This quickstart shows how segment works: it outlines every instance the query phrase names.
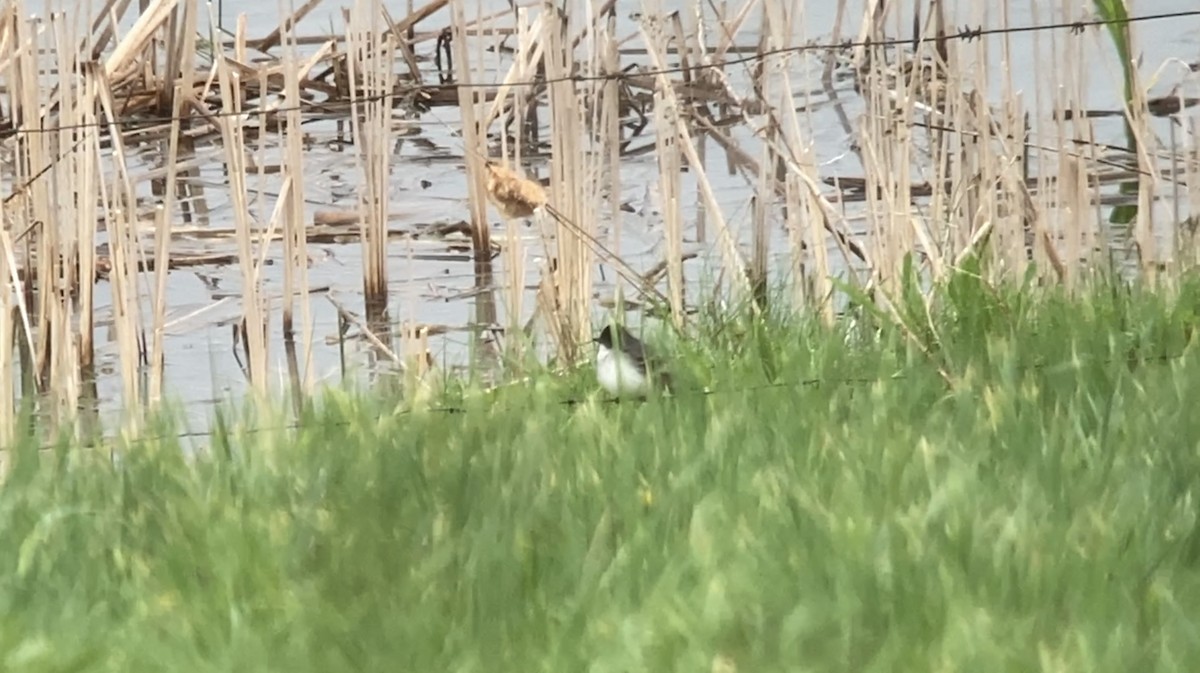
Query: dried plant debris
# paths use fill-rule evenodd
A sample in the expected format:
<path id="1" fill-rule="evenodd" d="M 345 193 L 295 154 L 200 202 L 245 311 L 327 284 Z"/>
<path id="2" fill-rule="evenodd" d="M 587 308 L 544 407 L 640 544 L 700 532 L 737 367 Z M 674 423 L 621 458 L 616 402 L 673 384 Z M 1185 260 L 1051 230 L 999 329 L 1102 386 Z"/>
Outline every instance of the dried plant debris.
<path id="1" fill-rule="evenodd" d="M 492 161 L 487 162 L 488 177 L 486 187 L 489 199 L 505 218 L 512 219 L 526 218 L 532 216 L 535 211 L 545 205 L 547 201 L 545 190 L 538 182 L 520 176 L 503 164 Z"/>

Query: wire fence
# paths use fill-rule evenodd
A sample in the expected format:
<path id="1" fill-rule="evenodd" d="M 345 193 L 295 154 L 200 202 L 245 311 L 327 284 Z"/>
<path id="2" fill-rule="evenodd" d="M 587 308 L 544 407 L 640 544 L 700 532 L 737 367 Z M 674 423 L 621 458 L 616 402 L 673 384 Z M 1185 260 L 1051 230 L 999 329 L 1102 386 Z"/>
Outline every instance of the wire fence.
<path id="1" fill-rule="evenodd" d="M 866 386 L 911 381 L 912 377 L 900 373 L 892 376 L 816 378 L 777 381 L 748 386 L 721 388 L 687 388 L 652 397 L 630 398 L 599 397 L 593 394 L 556 400 L 555 406 L 573 407 L 592 402 L 602 405 L 644 404 L 653 399 L 668 403 L 683 399 L 735 394 L 757 394 L 772 390 L 808 388 L 830 386 Z M 356 421 L 344 420 L 318 423 L 293 423 L 277 425 L 185 431 L 176 433 L 129 437 L 130 442 L 159 442 L 274 433 L 296 432 L 352 426 Z M 1131 370 L 1143 365 L 1165 364 L 1181 360 L 1188 356 L 1187 351 L 1146 357 L 1111 358 L 1091 361 L 1092 365 L 1123 365 Z M 397 415 L 409 415 L 421 413 L 457 415 L 470 413 L 471 409 L 464 405 L 449 405 L 397 410 Z M 77 448 L 92 449 L 109 448 L 118 443 L 118 438 L 109 437 Z M 1021 372 L 1041 371 L 1063 363 L 1040 362 L 1016 369 Z M 39 450 L 52 450 L 61 444 L 48 443 L 39 446 Z M 501 389 L 495 388 L 484 393 L 493 393 Z"/>
<path id="2" fill-rule="evenodd" d="M 592 82 L 627 81 L 651 76 L 701 72 L 742 64 L 754 64 L 771 58 L 810 52 L 828 52 L 864 47 L 891 47 L 945 41 L 969 41 L 994 36 L 1056 30 L 1067 30 L 1078 34 L 1091 27 L 1131 24 L 1200 16 L 1200 9 L 1108 19 L 1098 18 L 1065 22 L 996 28 L 964 27 L 955 32 L 937 36 L 856 41 L 849 40 L 792 46 L 766 50 L 743 56 L 723 59 L 716 63 L 705 63 L 656 69 L 644 69 L 595 74 L 576 74 L 554 78 L 541 77 L 536 79 L 506 83 L 510 88 L 533 87 L 568 82 L 581 83 Z M 78 130 L 141 126 L 192 120 L 194 116 L 149 115 L 130 119 L 115 119 L 101 122 L 14 128 L 8 134 L 39 134 Z M 313 108 L 327 106 L 328 102 L 301 102 L 294 105 L 273 107 L 269 111 L 273 116 L 290 112 L 305 112 Z M 500 88 L 504 82 L 468 83 L 451 82 L 427 87 L 445 89 Z M 204 118 L 245 117 L 265 112 L 251 109 L 239 111 L 207 111 Z M 396 98 L 394 91 L 389 93 L 355 97 L 353 101 L 358 103 L 377 102 Z"/>
<path id="3" fill-rule="evenodd" d="M 1095 18 L 1044 24 L 995 28 L 964 27 L 952 33 L 934 36 L 918 36 L 913 38 L 816 43 L 778 48 L 721 60 L 717 63 L 706 63 L 666 68 L 594 74 L 581 74 L 508 83 L 513 88 L 542 86 L 567 82 L 575 83 L 621 81 L 650 76 L 694 73 L 742 64 L 753 64 L 772 58 L 811 52 L 843 51 L 859 47 L 894 47 L 952 40 L 971 41 L 988 37 L 1044 31 L 1067 30 L 1078 35 L 1089 28 L 1196 17 L 1200 17 L 1200 9 L 1149 14 L 1113 19 Z M 674 392 L 669 398 L 758 392 L 775 389 L 843 385 L 870 385 L 905 380 L 903 375 L 887 377 L 855 377 L 832 379 L 818 378 L 771 382 L 759 385 L 722 389 L 699 388 Z M 14 128 L 8 134 L 24 135 L 119 127 L 128 127 L 188 120 L 193 118 L 155 115 L 128 119 L 114 119 L 103 122 L 48 126 L 28 127 Z M 196 438 L 211 438 L 229 430 L 205 430 L 176 433 L 167 435 L 138 437 L 136 441 L 163 441 Z M 307 430 L 309 425 L 297 424 L 238 429 L 242 433 L 291 432 Z M 497 88 L 503 83 L 463 83 L 451 82 L 430 87 L 458 89 L 467 88 Z M 271 109 L 270 113 L 304 112 L 323 103 L 300 103 L 293 106 L 282 106 Z M 262 111 L 250 110 L 237 112 L 211 111 L 205 115 L 214 118 L 251 116 Z M 469 413 L 464 405 L 427 408 L 425 412 L 453 414 Z M 1183 353 L 1146 358 L 1137 362 L 1143 364 L 1167 362 L 1183 358 Z M 396 98 L 394 93 L 356 97 L 355 102 L 376 102 Z M 588 396 L 559 400 L 560 405 L 575 406 L 598 398 Z M 90 446 L 96 449 L 110 444 L 115 440 L 109 438 Z M 599 399 L 601 403 L 621 403 L 629 400 Z M 1047 368 L 1051 363 L 1039 363 L 1029 369 Z M 48 166 L 30 179 L 30 183 L 47 170 Z M 345 423 L 323 424 L 323 427 L 349 424 Z M 48 444 L 40 448 L 51 449 L 56 445 Z M 17 189 L 5 202 L 21 192 Z M 76 147 L 85 140 L 79 138 Z"/>
<path id="4" fill-rule="evenodd" d="M 616 72 L 591 75 L 579 74 L 555 78 L 542 78 L 508 83 L 513 88 L 543 86 L 564 82 L 591 82 L 624 81 L 651 76 L 701 72 L 707 70 L 717 70 L 733 65 L 758 63 L 770 58 L 809 52 L 827 52 L 852 49 L 858 47 L 893 47 L 951 40 L 971 41 L 994 36 L 1066 29 L 1079 35 L 1089 27 L 1120 25 L 1200 16 L 1200 9 L 1107 19 L 1097 18 L 1035 25 L 986 28 L 982 26 L 961 28 L 957 32 L 934 36 L 857 41 L 849 40 L 827 43 L 816 43 L 771 49 L 744 56 L 724 59 L 717 63 L 707 63 L 658 69 L 623 70 Z M 127 128 L 195 120 L 194 116 L 154 115 L 139 116 L 131 119 L 112 119 L 99 122 L 44 126 L 40 117 L 37 127 L 22 126 L 4 131 L 5 135 L 27 135 L 113 128 Z M 23 193 L 63 158 L 85 143 L 87 136 L 76 138 L 73 145 L 49 162 L 3 199 L 2 203 L 7 204 Z M 273 107 L 269 112 L 274 115 L 296 112 L 303 114 L 318 106 L 328 106 L 329 102 L 312 102 L 302 101 L 294 105 Z M 238 111 L 206 110 L 205 119 L 233 117 L 243 118 L 268 112 L 253 109 Z M 503 83 L 466 83 L 450 82 L 426 87 L 445 89 L 478 88 L 499 88 Z M 352 102 L 364 103 L 394 100 L 397 95 L 393 93 L 354 97 Z M 1131 154 L 1132 148 L 1113 148 Z M 1148 171 L 1133 167 L 1139 173 L 1150 175 Z M 1096 144 L 1078 139 L 1077 144 Z M 958 129 L 945 128 L 950 132 L 962 132 Z M 413 85 L 419 89 L 426 85 Z"/>

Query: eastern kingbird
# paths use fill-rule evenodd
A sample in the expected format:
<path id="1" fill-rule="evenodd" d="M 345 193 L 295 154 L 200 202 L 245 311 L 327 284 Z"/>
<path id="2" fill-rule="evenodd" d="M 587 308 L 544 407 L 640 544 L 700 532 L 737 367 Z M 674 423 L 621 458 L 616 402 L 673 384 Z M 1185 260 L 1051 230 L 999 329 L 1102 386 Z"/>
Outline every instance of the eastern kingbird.
<path id="1" fill-rule="evenodd" d="M 655 387 L 669 390 L 671 384 L 670 375 L 643 343 L 622 327 L 609 325 L 605 327 L 597 338 L 593 340 L 598 346 L 596 369 L 597 380 L 606 391 L 617 397 L 629 396 L 644 397 Z"/>

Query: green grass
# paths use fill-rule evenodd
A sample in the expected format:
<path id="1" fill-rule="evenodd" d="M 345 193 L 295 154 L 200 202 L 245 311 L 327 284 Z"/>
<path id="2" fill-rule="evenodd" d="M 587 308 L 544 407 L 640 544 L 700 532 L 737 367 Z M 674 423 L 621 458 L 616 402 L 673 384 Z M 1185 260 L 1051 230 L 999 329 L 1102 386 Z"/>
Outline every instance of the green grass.
<path id="1" fill-rule="evenodd" d="M 966 276 L 954 280 L 919 331 L 923 349 L 886 321 L 831 332 L 794 317 L 706 319 L 693 339 L 659 341 L 681 358 L 677 379 L 713 390 L 635 403 L 605 404 L 584 373 L 485 395 L 461 393 L 446 401 L 460 412 L 398 409 L 393 401 L 331 390 L 307 412 L 301 432 L 271 430 L 270 414 L 259 416 L 260 431 L 224 430 L 201 455 L 189 459 L 172 440 L 123 445 L 115 467 L 106 452 L 71 448 L 39 455 L 28 441 L 0 494 L 0 669 L 18 671 L 612 671 L 710 671 L 718 655 L 742 672 L 1191 671 L 1200 653 L 1200 501 L 1200 357 L 1190 336 L 1200 285 L 1186 286 L 1176 297 L 1103 287 L 1075 301 L 1046 291 L 991 292 Z"/>

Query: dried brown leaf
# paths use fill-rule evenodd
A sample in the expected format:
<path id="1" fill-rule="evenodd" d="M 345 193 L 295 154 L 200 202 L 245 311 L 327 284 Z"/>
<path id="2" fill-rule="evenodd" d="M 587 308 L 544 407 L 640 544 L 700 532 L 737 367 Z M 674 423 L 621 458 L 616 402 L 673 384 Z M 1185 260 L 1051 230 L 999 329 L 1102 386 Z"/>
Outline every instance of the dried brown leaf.
<path id="1" fill-rule="evenodd" d="M 547 198 L 545 191 L 538 182 L 521 177 L 505 165 L 493 162 L 487 162 L 488 176 L 486 188 L 489 199 L 498 210 L 508 219 L 515 219 L 529 217 L 539 208 L 546 204 Z"/>

